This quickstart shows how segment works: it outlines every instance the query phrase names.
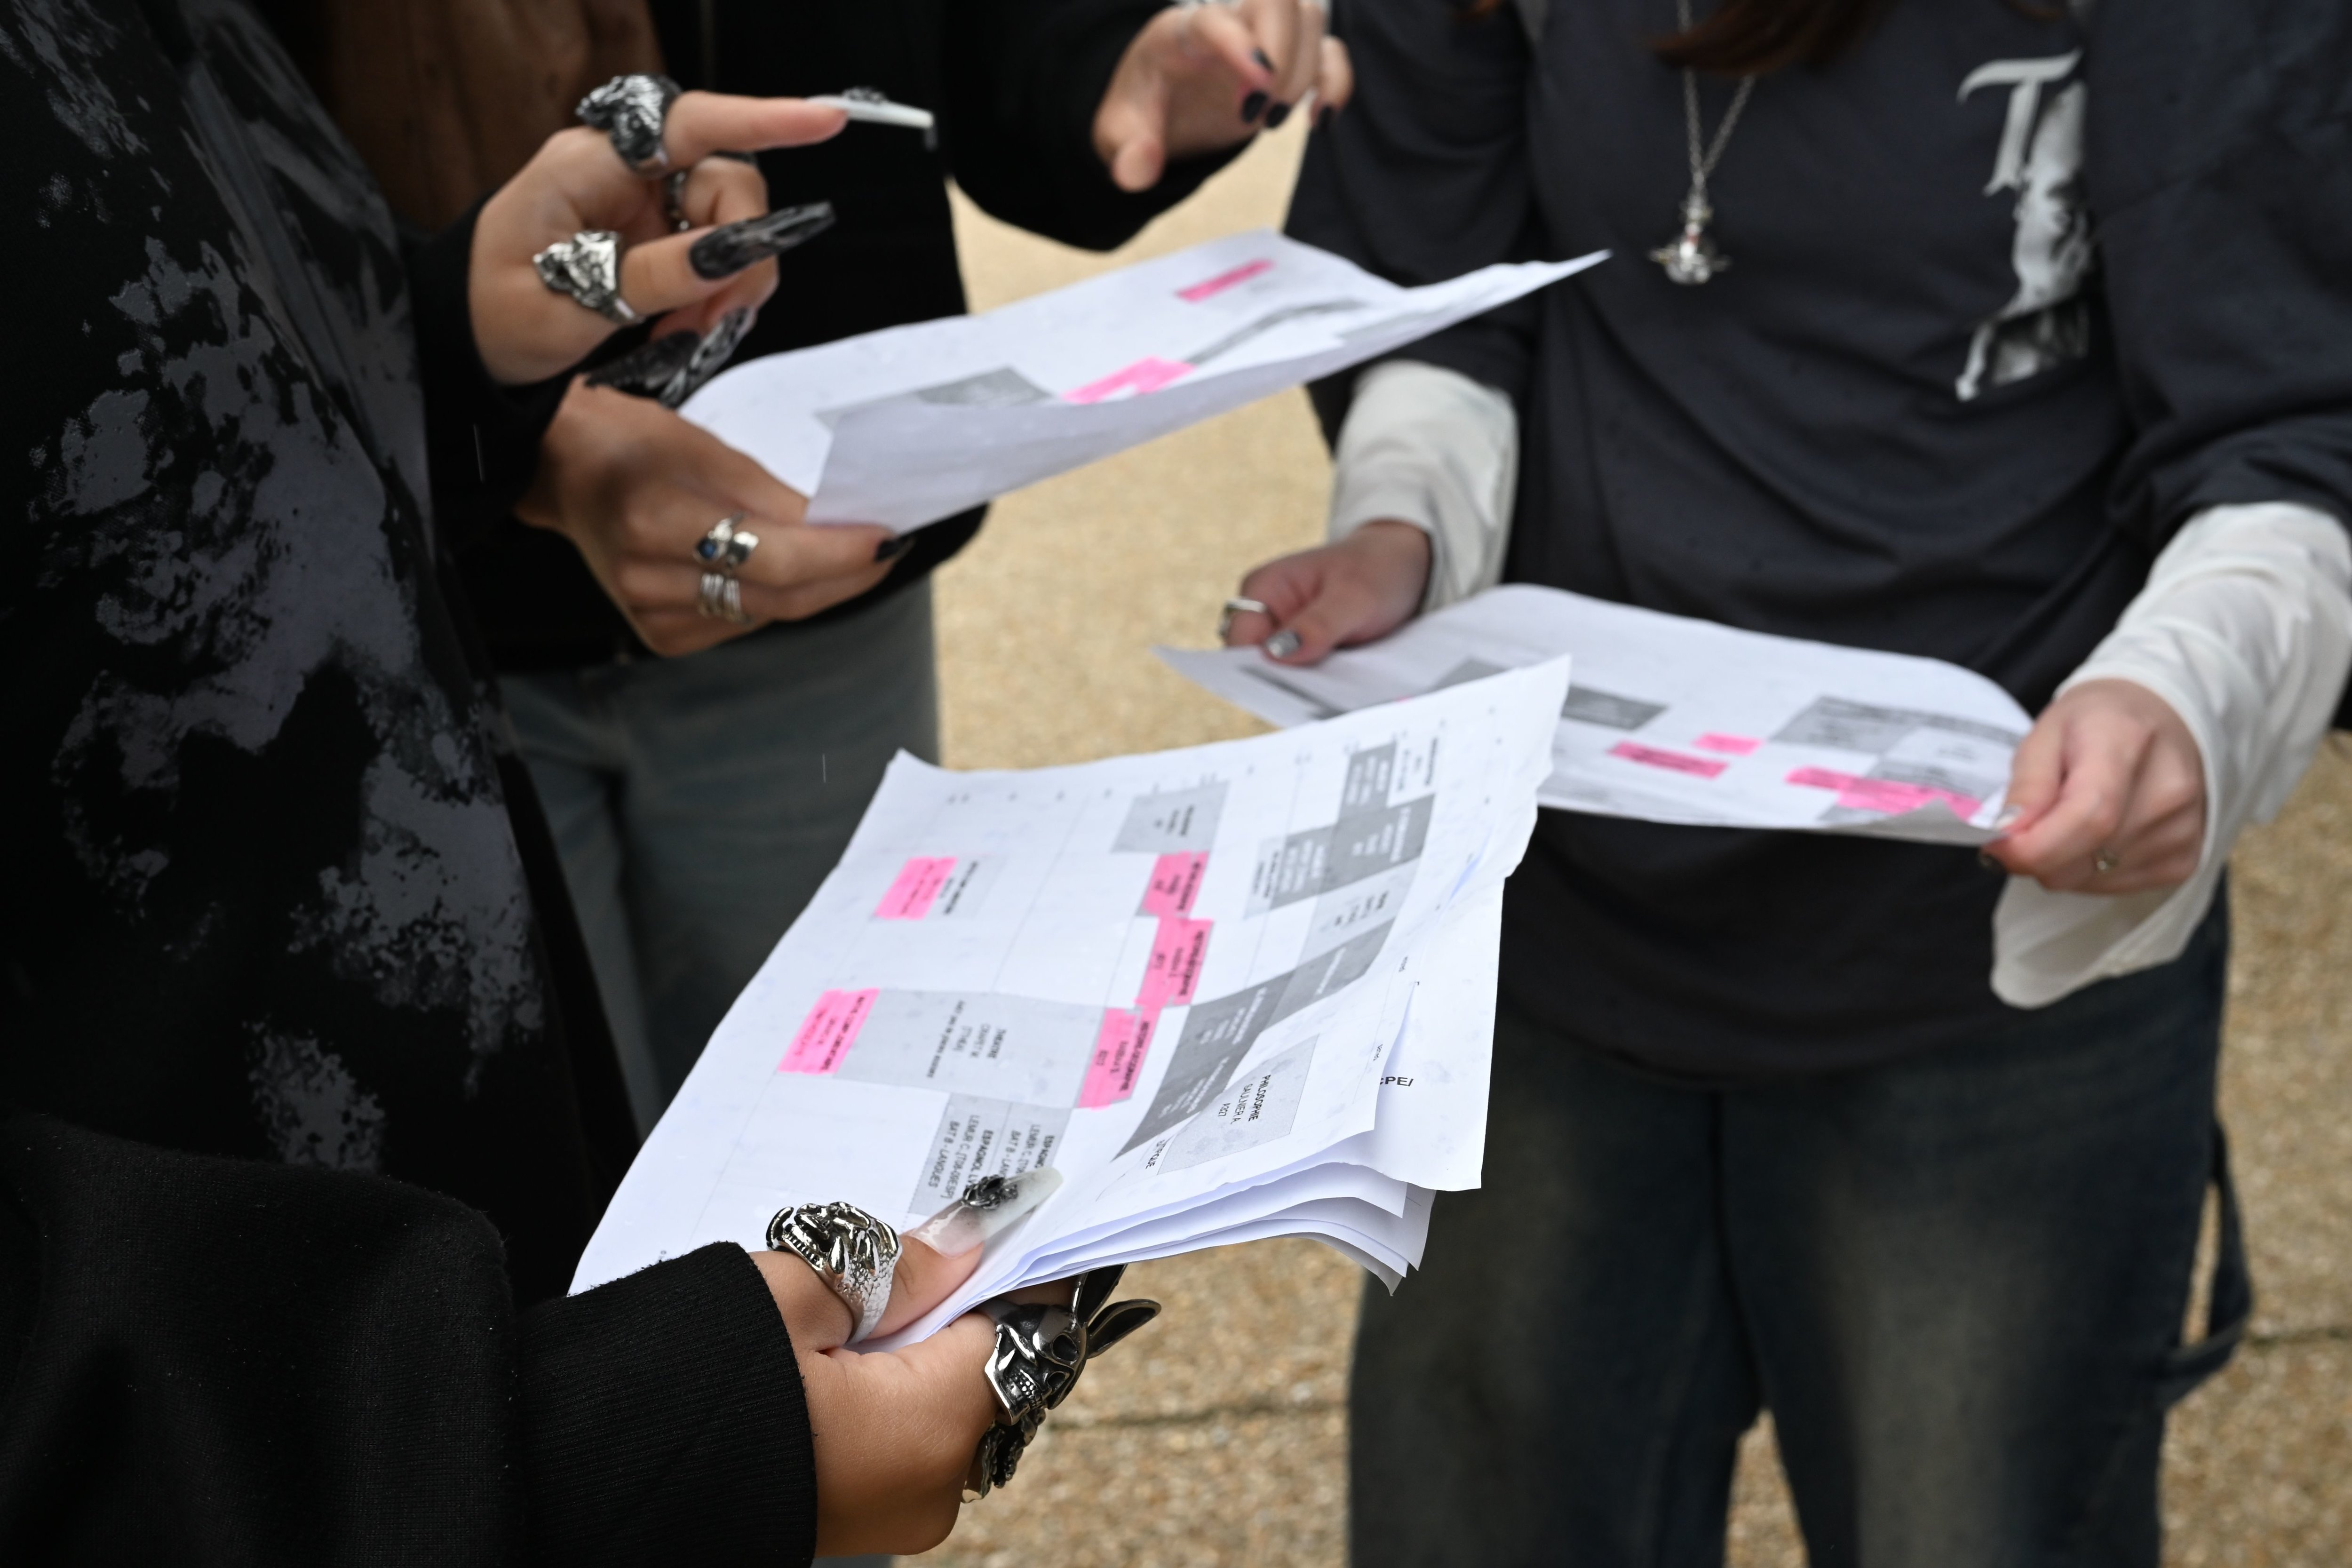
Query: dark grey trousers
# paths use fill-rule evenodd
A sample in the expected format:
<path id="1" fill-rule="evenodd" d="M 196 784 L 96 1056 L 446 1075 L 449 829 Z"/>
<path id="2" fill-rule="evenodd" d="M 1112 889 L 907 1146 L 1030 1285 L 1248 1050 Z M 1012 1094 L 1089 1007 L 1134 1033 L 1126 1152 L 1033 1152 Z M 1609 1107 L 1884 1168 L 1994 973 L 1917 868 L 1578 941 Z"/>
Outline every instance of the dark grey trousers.
<path id="1" fill-rule="evenodd" d="M 695 655 L 503 679 L 501 687 L 561 855 L 642 1131 L 649 1131 L 728 1008 L 841 857 L 892 755 L 902 748 L 936 763 L 939 730 L 930 589 L 928 581 L 843 620 L 749 636 Z"/>
<path id="2" fill-rule="evenodd" d="M 1423 1267 L 1394 1296 L 1367 1290 L 1351 1400 L 1351 1545 L 1357 1568 L 1435 1564 L 1671 1568 L 1721 1563 L 1734 1447 L 1762 1405 L 1770 1408 L 1815 1568 L 1988 1568 L 2013 1564 L 2157 1565 L 2158 1453 L 2166 1407 L 2228 1357 L 2251 1304 L 2213 1107 L 2228 931 L 2219 909 L 2179 962 L 2098 985 L 1971 1043 L 1892 1066 L 1801 1081 L 1706 1090 L 1647 1079 L 1505 1012 L 1499 1020 L 1484 1190 L 1440 1195 Z M 2181 1343 L 2203 1198 L 2217 1176 L 2224 1190 L 2224 1246 L 2207 1337 Z"/>

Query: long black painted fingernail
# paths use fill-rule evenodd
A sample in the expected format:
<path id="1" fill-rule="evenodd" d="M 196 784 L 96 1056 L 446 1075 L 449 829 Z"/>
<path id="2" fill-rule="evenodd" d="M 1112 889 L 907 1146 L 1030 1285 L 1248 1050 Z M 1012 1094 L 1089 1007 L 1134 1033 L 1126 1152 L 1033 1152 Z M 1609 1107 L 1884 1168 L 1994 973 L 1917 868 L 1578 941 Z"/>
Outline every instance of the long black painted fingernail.
<path id="1" fill-rule="evenodd" d="M 702 342 L 692 331 L 679 331 L 647 342 L 591 371 L 587 379 L 590 386 L 605 387 L 667 402 L 667 392 L 688 370 Z"/>
<path id="2" fill-rule="evenodd" d="M 723 279 L 800 244 L 834 225 L 835 215 L 829 203 L 821 202 L 781 210 L 717 227 L 695 241 L 689 251 L 689 264 L 698 276 L 709 281 Z"/>
<path id="3" fill-rule="evenodd" d="M 1253 49 L 1252 58 L 1263 68 L 1271 74 L 1275 68 L 1273 62 L 1263 49 Z"/>
<path id="4" fill-rule="evenodd" d="M 1245 123 L 1255 123 L 1266 110 L 1270 100 L 1267 93 L 1253 89 L 1244 100 L 1241 108 L 1241 117 Z"/>
<path id="5" fill-rule="evenodd" d="M 754 317 L 747 306 L 730 310 L 715 323 L 669 387 L 661 394 L 661 401 L 675 409 L 724 366 L 749 331 Z"/>
<path id="6" fill-rule="evenodd" d="M 887 562 L 895 558 L 904 551 L 910 542 L 910 534 L 894 534 L 878 542 L 876 548 L 873 558 L 876 563 Z"/>
<path id="7" fill-rule="evenodd" d="M 1265 121 L 1265 129 L 1272 130 L 1279 128 L 1287 119 L 1293 107 L 1288 103 L 1276 102 L 1266 115 Z"/>

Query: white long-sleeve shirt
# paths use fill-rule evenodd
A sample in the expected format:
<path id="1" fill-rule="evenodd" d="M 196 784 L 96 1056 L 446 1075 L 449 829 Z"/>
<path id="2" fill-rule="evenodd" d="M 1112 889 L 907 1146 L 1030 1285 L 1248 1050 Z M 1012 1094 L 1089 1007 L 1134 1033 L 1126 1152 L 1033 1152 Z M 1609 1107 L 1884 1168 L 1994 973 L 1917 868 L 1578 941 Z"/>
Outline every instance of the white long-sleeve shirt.
<path id="1" fill-rule="evenodd" d="M 2206 841 L 2195 873 L 2176 889 L 2118 896 L 2052 892 L 2028 878 L 2011 878 L 1994 915 L 1994 992 L 2014 1006 L 2043 1006 L 2093 982 L 2161 964 L 2178 956 L 2207 911 L 2239 832 L 2279 811 L 2323 739 L 2352 665 L 2352 541 L 2337 519 L 2299 503 L 2215 506 L 2193 517 L 2160 554 L 2147 582 L 2108 636 L 2060 689 L 2103 678 L 2130 680 L 2152 691 L 2179 713 L 2200 750 L 2206 787 Z M 1413 361 L 1387 361 L 1362 374 L 1338 443 L 1328 534 L 1335 540 L 1376 519 L 1406 521 L 1430 534 L 1433 557 L 1424 611 L 1465 598 L 1498 581 L 1507 547 L 1518 450 L 1516 414 L 1507 397 L 1455 372 Z"/>

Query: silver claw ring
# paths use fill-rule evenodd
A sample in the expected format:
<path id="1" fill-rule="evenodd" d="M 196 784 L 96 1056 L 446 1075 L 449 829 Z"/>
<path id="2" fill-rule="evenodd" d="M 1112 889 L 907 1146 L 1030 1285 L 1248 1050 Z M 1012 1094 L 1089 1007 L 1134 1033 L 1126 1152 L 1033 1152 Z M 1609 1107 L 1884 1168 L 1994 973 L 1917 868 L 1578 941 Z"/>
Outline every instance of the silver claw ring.
<path id="1" fill-rule="evenodd" d="M 967 1500 L 976 1500 L 1012 1479 L 1021 1458 L 1049 1413 L 1067 1398 L 1089 1361 L 1155 1318 L 1162 1309 L 1156 1300 L 1134 1300 L 1105 1304 L 1125 1270 L 1121 1265 L 1092 1270 L 1077 1278 L 1070 1307 L 997 1301 L 985 1308 L 997 1325 L 985 1373 L 1004 1414 L 982 1437 L 963 1483 Z"/>
<path id="2" fill-rule="evenodd" d="M 586 230 L 541 249 L 531 259 L 546 289 L 568 296 L 579 304 L 620 325 L 633 325 L 642 318 L 620 297 L 620 236 L 614 231 Z"/>
<path id="3" fill-rule="evenodd" d="M 672 165 L 663 142 L 667 112 L 682 89 L 669 78 L 646 72 L 620 75 L 589 92 L 574 109 L 577 118 L 591 127 L 605 131 L 617 155 L 633 173 L 647 179 L 667 173 Z"/>
<path id="4" fill-rule="evenodd" d="M 769 1248 L 791 1252 L 803 1258 L 847 1306 L 856 1323 L 847 1342 L 856 1343 L 870 1335 L 883 1316 L 902 1245 L 897 1230 L 870 1214 L 845 1202 L 792 1205 L 777 1212 L 767 1231 Z M 705 574 L 706 596 L 711 574 Z"/>

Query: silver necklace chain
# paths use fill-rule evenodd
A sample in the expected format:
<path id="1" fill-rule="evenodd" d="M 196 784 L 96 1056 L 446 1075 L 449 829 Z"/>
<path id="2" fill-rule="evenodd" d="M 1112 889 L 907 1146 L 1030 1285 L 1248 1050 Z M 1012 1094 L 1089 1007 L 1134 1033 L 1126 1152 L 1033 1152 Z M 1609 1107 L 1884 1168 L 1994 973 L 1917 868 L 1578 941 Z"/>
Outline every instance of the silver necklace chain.
<path id="1" fill-rule="evenodd" d="M 1650 254 L 1675 283 L 1699 285 L 1730 266 L 1730 260 L 1717 248 L 1706 231 L 1714 215 L 1708 199 L 1707 182 L 1724 154 L 1758 80 L 1753 76 L 1742 79 L 1711 142 L 1704 139 L 1696 72 L 1686 68 L 1682 74 L 1690 186 L 1682 206 L 1683 230 L 1675 239 Z M 1687 33 L 1692 26 L 1690 0 L 1676 0 L 1680 30 Z"/>

